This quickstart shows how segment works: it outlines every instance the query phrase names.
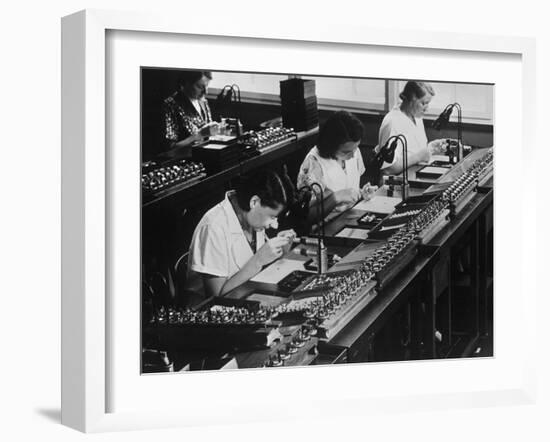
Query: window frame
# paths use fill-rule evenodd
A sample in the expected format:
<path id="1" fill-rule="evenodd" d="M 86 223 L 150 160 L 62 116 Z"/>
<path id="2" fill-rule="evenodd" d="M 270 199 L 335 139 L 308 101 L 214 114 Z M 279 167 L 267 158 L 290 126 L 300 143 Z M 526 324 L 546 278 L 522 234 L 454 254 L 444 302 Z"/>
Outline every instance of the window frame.
<path id="1" fill-rule="evenodd" d="M 385 98 L 384 103 L 379 103 L 366 101 L 344 100 L 329 98 L 325 98 L 317 96 L 318 106 L 319 110 L 346 110 L 354 113 L 365 114 L 375 114 L 385 115 L 391 108 L 390 103 L 398 103 L 400 90 L 398 86 L 398 82 L 403 80 L 385 79 L 379 79 L 384 81 L 385 91 Z M 241 90 L 241 101 L 252 104 L 281 105 L 280 96 L 275 94 Z M 493 125 L 493 117 L 487 112 L 481 112 L 471 111 L 462 117 L 464 123 L 474 124 Z M 425 119 L 429 120 L 436 119 L 443 110 L 443 108 L 436 108 L 430 107 L 425 115 Z M 215 100 L 222 88 L 209 88 L 208 99 Z M 456 112 L 451 115 L 451 121 L 457 120 Z M 301 78 L 301 76 L 295 75 L 288 75 L 288 78 Z"/>

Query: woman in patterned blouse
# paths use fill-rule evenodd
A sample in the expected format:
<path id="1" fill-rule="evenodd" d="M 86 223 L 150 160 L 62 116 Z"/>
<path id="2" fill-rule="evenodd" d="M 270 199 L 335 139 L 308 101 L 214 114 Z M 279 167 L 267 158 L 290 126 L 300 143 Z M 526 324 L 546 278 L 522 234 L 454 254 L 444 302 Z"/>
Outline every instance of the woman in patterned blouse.
<path id="1" fill-rule="evenodd" d="M 182 71 L 178 82 L 179 90 L 164 101 L 165 137 L 169 149 L 186 146 L 205 137 L 216 135 L 219 126 L 213 121 L 206 97 L 208 85 L 213 76 L 210 71 L 193 71 Z"/>

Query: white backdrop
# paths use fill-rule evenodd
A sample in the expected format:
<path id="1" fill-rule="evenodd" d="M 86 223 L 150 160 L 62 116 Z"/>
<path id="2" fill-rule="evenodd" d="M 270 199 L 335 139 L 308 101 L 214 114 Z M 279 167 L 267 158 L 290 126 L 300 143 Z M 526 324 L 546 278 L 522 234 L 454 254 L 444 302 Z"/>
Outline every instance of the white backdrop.
<path id="1" fill-rule="evenodd" d="M 550 413 L 548 346 L 549 326 L 542 321 L 549 306 L 547 298 L 541 298 L 539 325 L 540 347 L 540 401 L 532 406 L 382 415 L 367 418 L 363 422 L 336 419 L 332 421 L 283 423 L 276 426 L 258 425 L 153 431 L 85 436 L 59 425 L 60 411 L 60 245 L 60 17 L 83 8 L 110 8 L 134 10 L 152 10 L 181 15 L 182 20 L 207 20 L 211 14 L 225 14 L 237 23 L 258 19 L 294 21 L 296 25 L 327 26 L 327 22 L 373 25 L 377 27 L 530 36 L 538 37 L 538 139 L 541 158 L 547 163 L 549 145 L 542 137 L 549 115 L 546 101 L 550 96 L 548 84 L 544 79 L 550 78 L 550 39 L 543 2 L 528 0 L 521 2 L 521 10 L 498 2 L 461 1 L 460 10 L 448 2 L 421 0 L 413 3 L 402 0 L 369 6 L 366 2 L 341 0 L 323 8 L 318 1 L 279 1 L 270 3 L 212 0 L 206 3 L 158 0 L 151 2 L 136 0 L 38 2 L 22 0 L 3 7 L 0 19 L 2 66 L 0 73 L 3 180 L 0 249 L 2 253 L 2 312 L 1 329 L 3 339 L 0 377 L 1 413 L 0 437 L 7 441 L 48 439 L 62 441 L 82 440 L 87 436 L 99 440 L 149 440 L 154 437 L 211 440 L 294 440 L 315 438 L 321 440 L 410 439 L 446 441 L 521 438 L 529 441 L 549 439 L 547 417 Z M 539 245 L 538 263 L 541 277 L 548 243 L 547 234 Z M 542 189 L 543 176 L 531 184 Z M 546 219 L 539 213 L 540 225 Z"/>

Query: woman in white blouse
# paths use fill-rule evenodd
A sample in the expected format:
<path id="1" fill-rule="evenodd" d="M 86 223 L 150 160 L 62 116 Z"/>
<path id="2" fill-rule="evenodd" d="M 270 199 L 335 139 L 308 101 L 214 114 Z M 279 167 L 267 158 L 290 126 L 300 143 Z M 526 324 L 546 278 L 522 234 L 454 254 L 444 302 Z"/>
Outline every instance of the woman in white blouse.
<path id="1" fill-rule="evenodd" d="M 275 171 L 261 171 L 244 178 L 235 190 L 227 192 L 224 200 L 209 210 L 203 217 L 195 229 L 189 251 L 187 279 L 187 288 L 194 292 L 201 292 L 205 296 L 220 296 L 243 284 L 258 273 L 262 268 L 279 258 L 289 250 L 296 233 L 292 230 L 280 231 L 276 237 L 268 238 L 265 233 L 265 228 L 277 226 L 277 218 L 292 197 L 293 188 Z"/>
<path id="2" fill-rule="evenodd" d="M 320 129 L 318 145 L 312 148 L 305 158 L 300 168 L 297 183 L 298 189 L 317 182 L 323 190 L 325 213 L 329 219 L 351 207 L 363 197 L 368 199 L 376 188 L 367 183 L 361 190 L 360 185 L 360 179 L 365 171 L 362 155 L 358 147 L 363 136 L 364 128 L 359 119 L 347 111 L 340 111 L 331 115 Z M 314 216 L 316 212 L 316 206 L 319 202 L 318 198 L 313 200 L 309 212 Z M 312 191 L 317 192 L 316 186 Z"/>
<path id="3" fill-rule="evenodd" d="M 400 95 L 401 103 L 392 109 L 383 119 L 379 132 L 379 145 L 375 148 L 377 153 L 386 143 L 391 136 L 402 134 L 407 138 L 407 157 L 409 167 L 422 161 L 429 162 L 432 153 L 443 153 L 445 140 L 435 140 L 428 143 L 423 121 L 423 117 L 435 93 L 433 87 L 428 83 L 413 81 L 408 81 Z M 392 162 L 384 162 L 382 169 L 384 174 L 399 174 L 403 168 L 403 160 L 402 149 L 399 144 L 395 151 Z"/>

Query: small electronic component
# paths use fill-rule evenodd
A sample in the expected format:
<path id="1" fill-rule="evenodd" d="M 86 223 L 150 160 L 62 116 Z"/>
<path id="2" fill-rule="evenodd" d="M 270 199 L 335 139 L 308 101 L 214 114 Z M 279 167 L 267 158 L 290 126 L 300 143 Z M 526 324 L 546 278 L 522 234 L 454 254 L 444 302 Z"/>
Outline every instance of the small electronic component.
<path id="1" fill-rule="evenodd" d="M 388 215 L 379 213 L 373 212 L 367 212 L 357 220 L 358 224 L 360 224 L 371 229 L 373 228 L 381 222 L 381 221 Z"/>

